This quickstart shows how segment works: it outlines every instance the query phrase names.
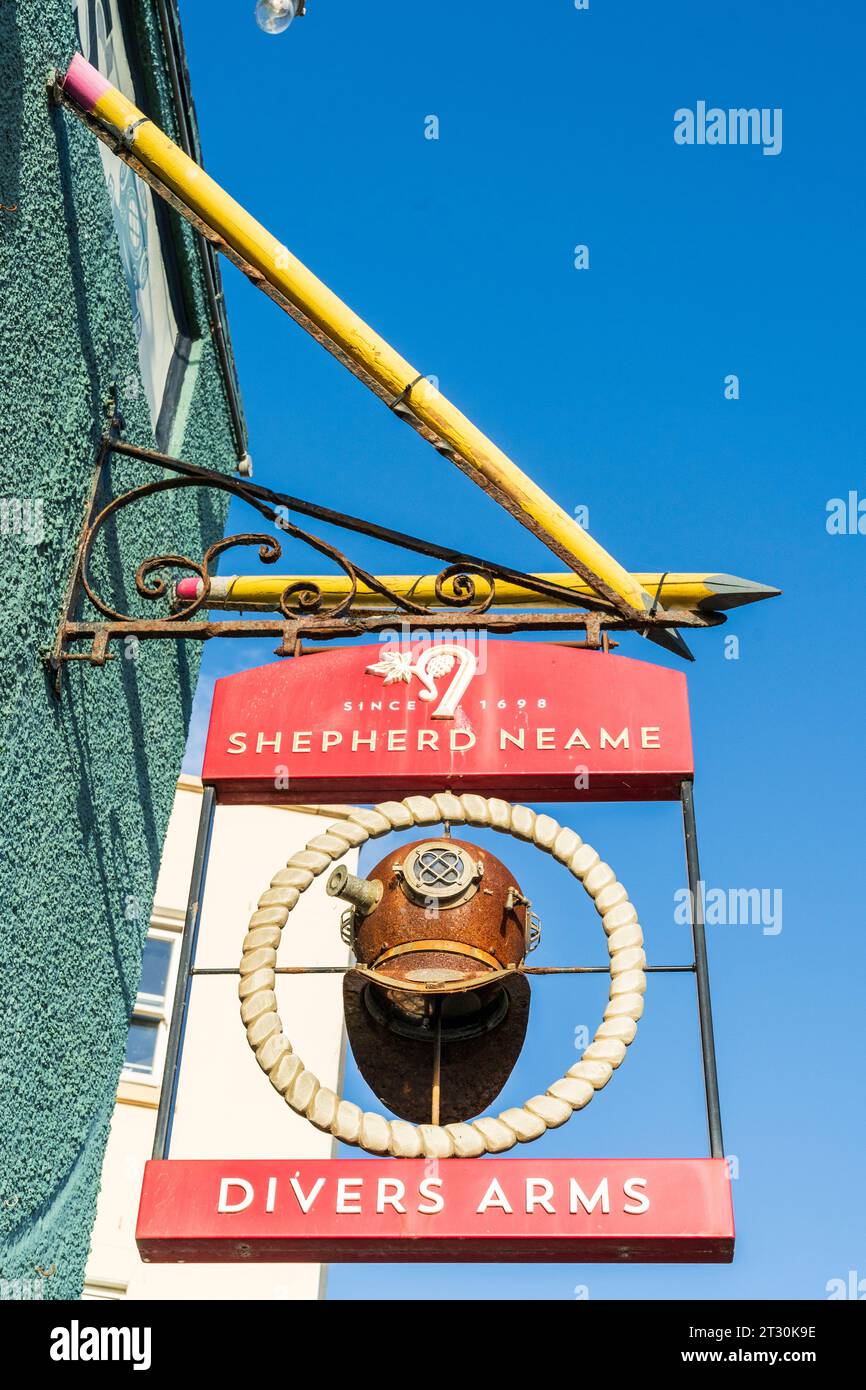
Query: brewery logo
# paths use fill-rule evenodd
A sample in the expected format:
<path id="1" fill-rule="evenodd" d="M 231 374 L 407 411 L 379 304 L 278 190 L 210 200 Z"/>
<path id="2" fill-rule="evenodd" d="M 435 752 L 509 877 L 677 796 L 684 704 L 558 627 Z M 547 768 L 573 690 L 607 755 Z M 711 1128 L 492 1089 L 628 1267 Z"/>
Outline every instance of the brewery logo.
<path id="1" fill-rule="evenodd" d="M 417 677 L 423 688 L 419 692 L 419 698 L 427 702 L 440 701 L 430 715 L 434 719 L 453 719 L 461 699 L 476 672 L 477 663 L 474 654 L 465 647 L 452 643 L 443 643 L 427 648 L 415 661 L 409 651 L 386 651 L 380 661 L 365 667 L 365 673 L 382 677 L 386 686 L 401 682 L 411 683 L 413 676 Z M 436 682 L 453 672 L 453 676 L 441 700 Z"/>

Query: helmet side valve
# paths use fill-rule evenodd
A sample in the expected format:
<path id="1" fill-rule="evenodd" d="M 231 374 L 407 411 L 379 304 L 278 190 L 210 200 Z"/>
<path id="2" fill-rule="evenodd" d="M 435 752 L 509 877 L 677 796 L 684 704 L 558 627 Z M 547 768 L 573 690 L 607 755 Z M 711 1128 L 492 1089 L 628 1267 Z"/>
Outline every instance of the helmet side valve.
<path id="1" fill-rule="evenodd" d="M 327 882 L 326 891 L 329 896 L 338 897 L 348 903 L 363 916 L 369 915 L 380 902 L 383 892 L 383 883 L 378 879 L 369 880 L 353 875 L 343 864 L 333 870 Z"/>

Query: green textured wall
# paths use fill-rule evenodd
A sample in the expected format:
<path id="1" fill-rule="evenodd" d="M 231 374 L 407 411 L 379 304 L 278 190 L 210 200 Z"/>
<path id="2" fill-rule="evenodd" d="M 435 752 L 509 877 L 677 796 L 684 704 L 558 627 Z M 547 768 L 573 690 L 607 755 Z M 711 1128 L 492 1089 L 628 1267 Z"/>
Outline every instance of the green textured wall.
<path id="1" fill-rule="evenodd" d="M 76 44 L 69 0 L 2 0 L 0 7 L 0 352 L 0 498 L 7 499 L 5 534 L 0 535 L 0 844 L 2 1011 L 0 1107 L 0 1279 L 37 1281 L 42 1297 L 78 1297 L 82 1284 L 104 1152 L 163 839 L 181 761 L 199 656 L 196 644 L 145 643 L 99 670 L 82 663 L 66 667 L 63 698 L 54 702 L 40 660 L 52 640 L 90 478 L 104 401 L 113 382 L 119 384 L 127 439 L 153 445 L 124 279 L 96 141 L 72 116 L 47 104 L 44 80 L 52 64 L 64 70 Z M 126 520 L 96 566 L 108 593 L 144 612 L 131 579 L 140 560 L 154 553 L 178 552 L 196 556 L 223 531 L 221 502 L 186 492 L 147 502 Z M 224 392 L 207 332 L 184 433 L 172 446 L 190 460 L 231 471 L 235 459 Z M 181 234 L 193 318 L 206 325 L 197 258 L 185 226 Z M 7 500 L 41 499 L 44 537 L 16 526 Z M 171 129 L 161 51 L 155 48 L 154 114 Z M 116 460 L 114 483 L 143 481 L 153 474 L 129 460 Z M 157 44 L 148 4 L 140 4 L 143 42 Z"/>

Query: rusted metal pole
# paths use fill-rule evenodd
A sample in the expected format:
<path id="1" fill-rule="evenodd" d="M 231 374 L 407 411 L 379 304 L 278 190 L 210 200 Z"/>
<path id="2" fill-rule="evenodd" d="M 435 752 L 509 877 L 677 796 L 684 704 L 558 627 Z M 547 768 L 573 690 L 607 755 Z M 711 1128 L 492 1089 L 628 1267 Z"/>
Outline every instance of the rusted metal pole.
<path id="1" fill-rule="evenodd" d="M 205 785 L 203 795 L 192 868 L 185 921 L 181 942 L 177 976 L 152 1154 L 153 1159 L 162 1159 L 168 1156 L 179 1078 L 180 1063 L 194 967 L 194 960 L 201 915 L 201 907 L 215 806 L 215 789 Z"/>
<path id="2" fill-rule="evenodd" d="M 442 1024 L 441 999 L 436 999 L 434 1005 L 434 1034 L 433 1079 L 431 1101 L 431 1122 L 434 1126 L 438 1126 L 440 1121 L 441 1095 Z"/>
<path id="3" fill-rule="evenodd" d="M 693 783 L 684 780 L 681 785 L 681 797 L 685 842 L 699 1018 L 707 1116 L 711 1156 L 715 1158 L 725 1157 L 719 1095 L 704 918 L 703 887 L 700 870 L 694 802 Z"/>

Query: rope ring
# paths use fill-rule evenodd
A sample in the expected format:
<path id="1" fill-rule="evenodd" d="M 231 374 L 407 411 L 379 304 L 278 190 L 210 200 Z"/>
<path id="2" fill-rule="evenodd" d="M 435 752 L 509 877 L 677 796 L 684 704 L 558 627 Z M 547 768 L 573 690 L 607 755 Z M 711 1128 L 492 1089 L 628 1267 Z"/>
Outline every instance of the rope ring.
<path id="1" fill-rule="evenodd" d="M 322 1131 L 374 1154 L 408 1158 L 472 1157 L 503 1152 L 565 1123 L 574 1111 L 583 1109 L 622 1063 L 643 1011 L 646 983 L 643 938 L 636 910 L 610 866 L 572 830 L 528 807 L 478 795 L 445 792 L 381 803 L 371 810 L 359 809 L 308 842 L 274 877 L 251 917 L 240 964 L 241 1021 L 260 1067 L 291 1108 Z M 275 1004 L 276 954 L 284 926 L 302 894 L 318 876 L 351 849 L 391 832 L 446 822 L 492 829 L 534 844 L 568 868 L 594 902 L 606 934 L 610 960 L 610 992 L 603 1019 L 578 1062 L 540 1094 L 500 1114 L 442 1126 L 387 1119 L 339 1097 L 307 1070 L 286 1035 Z"/>

